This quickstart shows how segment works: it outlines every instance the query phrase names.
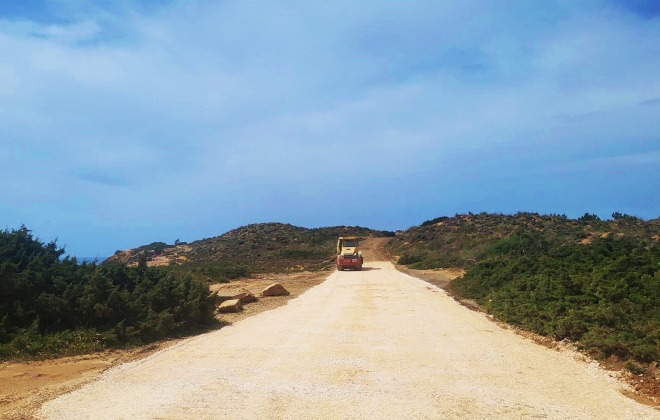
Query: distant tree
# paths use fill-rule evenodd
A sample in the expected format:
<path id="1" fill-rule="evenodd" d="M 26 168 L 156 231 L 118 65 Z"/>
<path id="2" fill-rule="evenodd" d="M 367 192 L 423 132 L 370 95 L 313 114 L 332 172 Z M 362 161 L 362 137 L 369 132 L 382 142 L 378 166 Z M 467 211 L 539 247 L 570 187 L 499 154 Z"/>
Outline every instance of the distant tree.
<path id="1" fill-rule="evenodd" d="M 612 219 L 618 221 L 635 221 L 640 220 L 638 217 L 619 212 L 613 212 L 612 215 Z"/>
<path id="2" fill-rule="evenodd" d="M 147 260 L 148 262 L 146 255 L 143 253 L 142 252 L 139 256 L 138 261 L 138 268 L 142 270 L 146 269 L 147 267 Z"/>
<path id="3" fill-rule="evenodd" d="M 591 222 L 592 221 L 600 221 L 601 219 L 595 214 L 591 214 L 587 212 L 585 214 L 577 219 L 579 221 Z"/>
<path id="4" fill-rule="evenodd" d="M 551 217 L 556 218 L 560 220 L 568 220 L 568 216 L 564 213 L 564 214 L 551 213 L 553 214 L 550 214 Z"/>

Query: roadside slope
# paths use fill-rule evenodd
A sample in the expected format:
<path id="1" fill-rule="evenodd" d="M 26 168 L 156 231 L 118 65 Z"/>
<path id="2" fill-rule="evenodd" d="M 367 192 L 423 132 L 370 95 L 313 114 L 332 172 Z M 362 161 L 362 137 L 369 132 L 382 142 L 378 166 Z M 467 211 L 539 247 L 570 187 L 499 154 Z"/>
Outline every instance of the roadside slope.
<path id="1" fill-rule="evenodd" d="M 660 418 L 660 412 L 626 398 L 620 392 L 621 384 L 592 364 L 584 364 L 575 352 L 559 352 L 542 347 L 494 324 L 481 314 L 466 309 L 438 289 L 421 280 L 399 273 L 390 263 L 370 262 L 362 272 L 334 272 L 325 282 L 279 308 L 242 321 L 218 331 L 189 339 L 140 361 L 112 369 L 87 386 L 43 405 L 40 415 L 44 418 L 189 418 L 193 417 L 272 418 L 463 418 L 467 417 L 512 418 Z"/>

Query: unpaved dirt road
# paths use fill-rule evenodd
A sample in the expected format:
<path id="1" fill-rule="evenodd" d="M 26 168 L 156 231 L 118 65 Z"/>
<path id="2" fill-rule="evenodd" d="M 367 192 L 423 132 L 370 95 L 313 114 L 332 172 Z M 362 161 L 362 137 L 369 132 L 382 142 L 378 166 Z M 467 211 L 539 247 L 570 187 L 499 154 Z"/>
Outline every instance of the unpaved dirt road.
<path id="1" fill-rule="evenodd" d="M 179 419 L 234 418 L 257 419 L 366 418 L 490 418 L 625 419 L 660 418 L 660 412 L 621 395 L 621 385 L 595 365 L 579 361 L 576 352 L 550 350 L 497 325 L 482 314 L 464 308 L 435 286 L 396 271 L 390 262 L 367 262 L 364 272 L 333 272 L 326 281 L 284 306 L 241 321 L 221 330 L 189 339 L 143 359 L 106 371 L 99 379 L 78 390 L 46 403 L 39 412 L 40 417 L 54 419 Z"/>

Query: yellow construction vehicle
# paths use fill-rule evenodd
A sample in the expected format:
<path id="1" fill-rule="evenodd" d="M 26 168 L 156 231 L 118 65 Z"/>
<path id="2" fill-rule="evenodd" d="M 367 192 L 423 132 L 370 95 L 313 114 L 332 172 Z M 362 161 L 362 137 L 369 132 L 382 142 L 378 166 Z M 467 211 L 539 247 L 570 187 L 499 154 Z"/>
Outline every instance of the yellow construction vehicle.
<path id="1" fill-rule="evenodd" d="M 339 237 L 337 244 L 337 268 L 340 272 L 346 268 L 352 268 L 356 270 L 362 270 L 363 258 L 361 251 L 359 249 L 359 241 L 357 237 L 351 236 Z"/>

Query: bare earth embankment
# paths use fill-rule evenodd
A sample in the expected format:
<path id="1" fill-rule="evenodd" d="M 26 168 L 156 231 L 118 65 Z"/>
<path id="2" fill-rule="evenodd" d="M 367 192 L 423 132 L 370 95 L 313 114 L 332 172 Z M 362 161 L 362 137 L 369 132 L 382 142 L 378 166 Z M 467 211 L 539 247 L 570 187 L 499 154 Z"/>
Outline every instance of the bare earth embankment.
<path id="1" fill-rule="evenodd" d="M 593 363 L 584 363 L 580 355 L 570 351 L 556 351 L 538 345 L 490 321 L 485 315 L 466 309 L 433 285 L 398 272 L 390 262 L 368 262 L 363 272 L 333 272 L 326 281 L 280 307 L 243 320 L 220 330 L 179 342 L 144 359 L 112 368 L 88 385 L 46 403 L 38 414 L 43 418 L 251 418 L 604 418 L 660 418 L 660 412 L 623 396 L 623 385 Z"/>

